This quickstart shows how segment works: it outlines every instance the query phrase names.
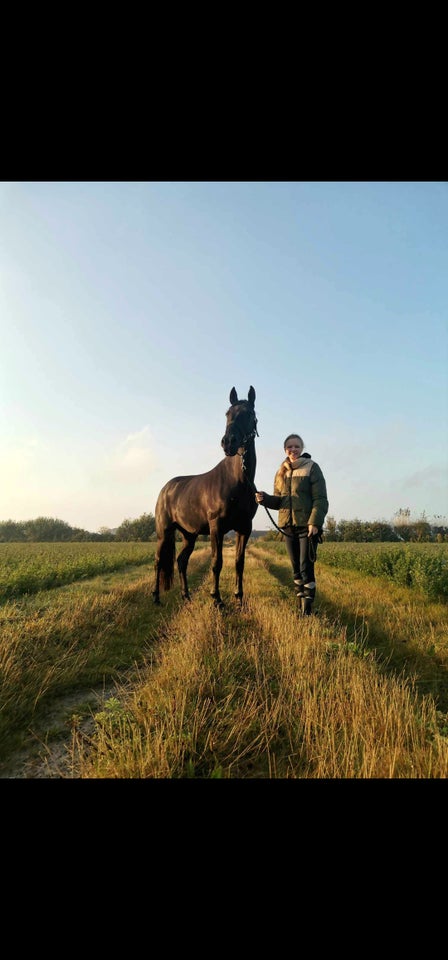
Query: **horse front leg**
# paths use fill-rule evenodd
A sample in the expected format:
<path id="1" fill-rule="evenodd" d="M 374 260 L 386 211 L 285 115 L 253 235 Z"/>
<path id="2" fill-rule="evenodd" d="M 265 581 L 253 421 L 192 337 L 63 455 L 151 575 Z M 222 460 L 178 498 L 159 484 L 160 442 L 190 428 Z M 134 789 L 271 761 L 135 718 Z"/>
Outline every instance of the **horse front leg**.
<path id="1" fill-rule="evenodd" d="M 211 596 L 214 600 L 215 605 L 221 608 L 225 607 L 220 594 L 219 586 L 220 576 L 223 564 L 222 549 L 223 551 L 223 535 L 219 529 L 218 523 L 209 522 L 212 559 L 212 565 L 213 589 L 211 592 Z"/>
<path id="2" fill-rule="evenodd" d="M 243 593 L 243 577 L 245 561 L 245 552 L 250 533 L 242 533 L 236 532 L 235 559 L 235 599 L 242 607 Z"/>
<path id="3" fill-rule="evenodd" d="M 190 556 L 194 549 L 196 539 L 196 535 L 187 537 L 183 534 L 183 543 L 184 545 L 178 556 L 177 561 L 180 579 L 182 595 L 185 600 L 192 600 L 189 591 L 187 577 L 187 569 Z"/>

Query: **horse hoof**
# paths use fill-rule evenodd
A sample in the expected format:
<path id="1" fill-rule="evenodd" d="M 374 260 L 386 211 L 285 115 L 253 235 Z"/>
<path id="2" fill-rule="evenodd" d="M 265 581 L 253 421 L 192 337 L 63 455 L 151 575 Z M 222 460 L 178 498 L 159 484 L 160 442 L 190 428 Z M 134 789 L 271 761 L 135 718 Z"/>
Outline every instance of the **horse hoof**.
<path id="1" fill-rule="evenodd" d="M 159 597 L 155 595 L 153 595 L 153 601 L 155 605 L 162 605 Z"/>
<path id="2" fill-rule="evenodd" d="M 219 609 L 223 609 L 225 606 L 224 601 L 219 597 L 214 597 L 212 596 L 214 606 Z"/>

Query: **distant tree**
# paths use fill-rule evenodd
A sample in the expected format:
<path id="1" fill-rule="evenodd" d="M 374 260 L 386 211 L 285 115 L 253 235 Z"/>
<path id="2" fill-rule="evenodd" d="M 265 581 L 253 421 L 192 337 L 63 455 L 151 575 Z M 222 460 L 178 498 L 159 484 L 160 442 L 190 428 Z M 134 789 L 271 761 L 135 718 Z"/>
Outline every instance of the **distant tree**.
<path id="1" fill-rule="evenodd" d="M 46 517 L 39 517 L 34 520 L 26 521 L 23 525 L 23 529 L 26 540 L 33 542 L 46 542 L 71 541 L 73 531 L 69 524 L 62 520 Z"/>
<path id="2" fill-rule="evenodd" d="M 111 541 L 115 540 L 115 531 L 110 528 L 103 526 L 99 528 L 99 535 L 102 540 L 107 541 Z"/>
<path id="3" fill-rule="evenodd" d="M 0 542 L 18 542 L 26 540 L 21 524 L 11 520 L 0 522 Z"/>
<path id="4" fill-rule="evenodd" d="M 136 539 L 134 529 L 134 521 L 130 519 L 125 519 L 120 525 L 117 529 L 115 534 L 116 540 L 121 541 L 130 541 Z"/>
<path id="5" fill-rule="evenodd" d="M 367 525 L 366 526 L 370 533 L 370 537 L 366 537 L 366 541 L 379 542 L 391 542 L 398 541 L 398 537 L 391 525 L 385 521 L 375 521 Z"/>
<path id="6" fill-rule="evenodd" d="M 149 541 L 151 536 L 155 530 L 155 516 L 151 513 L 144 513 L 136 522 L 137 525 L 138 537 L 141 541 Z"/>
<path id="7" fill-rule="evenodd" d="M 446 524 L 434 523 L 431 526 L 431 538 L 437 542 L 446 542 L 448 539 L 448 527 Z"/>
<path id="8" fill-rule="evenodd" d="M 415 538 L 417 542 L 428 542 L 431 538 L 431 527 L 427 519 L 425 511 L 424 510 L 419 520 L 414 523 L 414 528 Z"/>
<path id="9" fill-rule="evenodd" d="M 325 539 L 331 542 L 336 541 L 340 539 L 336 521 L 333 516 L 327 516 L 325 523 L 324 531 Z"/>
<path id="10" fill-rule="evenodd" d="M 340 539 L 344 542 L 348 542 L 352 541 L 357 542 L 362 542 L 365 538 L 363 534 L 363 524 L 359 519 L 355 518 L 354 520 L 341 520 L 339 523 L 339 530 L 341 535 Z"/>
<path id="11" fill-rule="evenodd" d="M 409 508 L 400 508 L 393 516 L 392 526 L 399 540 L 402 540 L 407 542 L 411 539 L 410 520 L 410 514 L 411 512 Z"/>
<path id="12" fill-rule="evenodd" d="M 405 509 L 401 509 L 394 514 L 393 523 L 393 528 L 399 539 L 408 542 L 445 542 L 448 538 L 448 528 L 445 517 L 441 515 L 435 515 L 430 522 L 424 510 L 420 517 L 416 519 L 411 517 L 411 512 L 409 508 Z"/>
<path id="13" fill-rule="evenodd" d="M 411 512 L 409 508 L 400 508 L 394 515 L 394 517 L 396 524 L 408 524 L 410 521 L 410 516 Z"/>
<path id="14" fill-rule="evenodd" d="M 100 533 L 85 531 L 87 530 L 76 528 L 72 528 L 72 532 L 70 540 L 76 542 L 98 542 L 104 539 L 114 539 L 114 537 L 110 538 L 103 538 Z"/>
<path id="15" fill-rule="evenodd" d="M 134 520 L 128 519 L 124 520 L 116 531 L 115 539 L 119 541 L 149 541 L 151 536 L 155 530 L 155 517 L 150 513 L 148 514 L 144 513 L 141 517 Z"/>
<path id="16" fill-rule="evenodd" d="M 37 542 L 66 542 L 78 540 L 98 539 L 98 535 L 91 534 L 87 531 L 72 527 L 64 521 L 46 517 L 39 517 L 35 519 L 16 523 L 11 521 L 0 523 L 0 541 Z"/>

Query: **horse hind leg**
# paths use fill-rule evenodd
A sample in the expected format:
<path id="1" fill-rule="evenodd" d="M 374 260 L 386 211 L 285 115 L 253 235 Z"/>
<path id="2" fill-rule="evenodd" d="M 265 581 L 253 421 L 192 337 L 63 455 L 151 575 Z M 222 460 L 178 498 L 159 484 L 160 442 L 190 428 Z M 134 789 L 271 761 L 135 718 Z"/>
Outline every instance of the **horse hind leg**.
<path id="1" fill-rule="evenodd" d="M 154 589 L 152 593 L 153 599 L 154 604 L 159 605 L 161 605 L 160 596 L 160 590 L 159 579 L 156 572 L 156 580 Z"/>
<path id="2" fill-rule="evenodd" d="M 153 599 L 155 604 L 160 605 L 160 590 L 168 591 L 172 587 L 174 572 L 175 546 L 174 530 L 165 530 L 163 536 L 158 539 L 154 562 L 155 574 L 155 586 L 153 592 Z"/>
<path id="3" fill-rule="evenodd" d="M 155 557 L 154 563 L 155 573 L 155 583 L 153 593 L 153 600 L 156 605 L 161 605 L 160 594 L 160 574 L 159 551 L 159 547 L 157 547 L 157 551 Z"/>
<path id="4" fill-rule="evenodd" d="M 187 569 L 190 556 L 194 549 L 197 535 L 185 536 L 187 535 L 182 534 L 183 540 L 183 547 L 178 556 L 177 561 L 183 599 L 190 601 L 191 597 L 189 591 L 187 576 Z"/>

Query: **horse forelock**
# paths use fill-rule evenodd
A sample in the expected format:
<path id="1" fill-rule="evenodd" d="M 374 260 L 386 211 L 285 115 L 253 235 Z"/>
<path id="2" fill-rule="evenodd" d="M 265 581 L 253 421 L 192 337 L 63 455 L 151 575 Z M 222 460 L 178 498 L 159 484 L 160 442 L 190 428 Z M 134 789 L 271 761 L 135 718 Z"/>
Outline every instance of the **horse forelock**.
<path id="1" fill-rule="evenodd" d="M 228 409 L 225 414 L 226 418 L 234 411 L 234 420 L 241 412 L 246 412 L 255 413 L 254 404 L 248 400 L 242 399 L 234 402 Z"/>

